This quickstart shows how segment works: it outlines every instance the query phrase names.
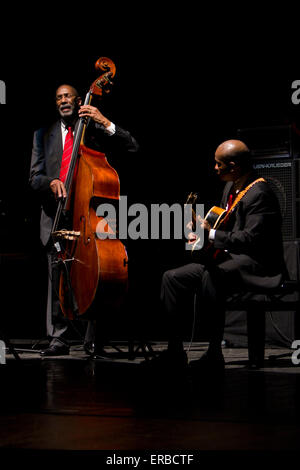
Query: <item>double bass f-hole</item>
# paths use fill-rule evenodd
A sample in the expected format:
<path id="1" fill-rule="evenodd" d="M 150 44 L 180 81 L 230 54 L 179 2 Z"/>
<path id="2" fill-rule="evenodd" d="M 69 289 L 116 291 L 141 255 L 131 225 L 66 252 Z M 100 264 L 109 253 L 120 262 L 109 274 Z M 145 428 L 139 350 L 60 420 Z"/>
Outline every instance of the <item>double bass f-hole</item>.
<path id="1" fill-rule="evenodd" d="M 83 239 L 85 245 L 89 244 L 91 240 L 89 236 L 87 236 L 86 231 L 86 218 L 85 216 L 81 216 L 80 219 L 80 223 L 83 227 L 81 232 Z"/>

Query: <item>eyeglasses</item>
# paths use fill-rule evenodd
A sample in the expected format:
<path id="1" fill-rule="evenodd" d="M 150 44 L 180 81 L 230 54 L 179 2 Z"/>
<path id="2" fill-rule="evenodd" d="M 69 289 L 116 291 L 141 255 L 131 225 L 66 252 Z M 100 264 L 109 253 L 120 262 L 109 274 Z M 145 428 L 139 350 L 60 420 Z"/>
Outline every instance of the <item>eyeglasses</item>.
<path id="1" fill-rule="evenodd" d="M 57 103 L 62 101 L 63 98 L 69 99 L 73 97 L 76 97 L 76 95 L 69 93 L 64 93 L 66 94 L 57 95 L 56 97 L 56 101 Z"/>

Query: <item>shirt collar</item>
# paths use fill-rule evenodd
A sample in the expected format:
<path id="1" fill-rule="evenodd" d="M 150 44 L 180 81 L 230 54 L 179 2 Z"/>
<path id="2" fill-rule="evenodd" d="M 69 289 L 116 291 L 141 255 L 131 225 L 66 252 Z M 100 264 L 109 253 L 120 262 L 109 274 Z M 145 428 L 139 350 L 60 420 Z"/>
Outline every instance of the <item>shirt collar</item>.
<path id="1" fill-rule="evenodd" d="M 67 132 L 69 127 L 70 127 L 70 124 L 66 123 L 62 120 L 61 121 L 61 128 L 63 132 Z M 71 125 L 73 132 L 74 130 L 74 125 Z"/>

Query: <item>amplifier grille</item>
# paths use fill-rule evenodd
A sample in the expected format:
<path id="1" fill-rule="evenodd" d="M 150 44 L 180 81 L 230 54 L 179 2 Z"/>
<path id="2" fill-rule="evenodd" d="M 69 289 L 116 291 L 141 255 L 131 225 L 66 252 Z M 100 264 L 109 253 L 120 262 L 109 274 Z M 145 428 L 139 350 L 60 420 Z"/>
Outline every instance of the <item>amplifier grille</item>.
<path id="1" fill-rule="evenodd" d="M 295 174 L 295 162 L 291 159 L 266 159 L 258 158 L 254 160 L 254 168 L 259 176 L 264 177 L 270 185 L 278 199 L 281 211 L 282 219 L 282 235 L 284 241 L 294 240 L 296 237 L 296 227 L 300 225 L 297 221 L 295 194 L 296 187 Z M 300 177 L 300 167 L 298 164 L 298 177 Z"/>

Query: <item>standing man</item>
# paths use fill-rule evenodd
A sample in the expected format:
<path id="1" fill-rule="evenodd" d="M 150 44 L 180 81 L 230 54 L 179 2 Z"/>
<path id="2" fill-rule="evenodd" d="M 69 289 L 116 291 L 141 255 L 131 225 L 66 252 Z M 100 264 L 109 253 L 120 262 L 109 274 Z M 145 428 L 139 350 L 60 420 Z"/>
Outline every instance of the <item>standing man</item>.
<path id="1" fill-rule="evenodd" d="M 168 318 L 169 332 L 168 349 L 157 358 L 153 360 L 153 364 L 169 367 L 186 366 L 187 357 L 183 347 L 182 328 L 182 321 L 186 308 L 187 296 L 193 296 L 196 292 L 200 299 L 200 306 L 208 319 L 209 327 L 209 346 L 207 352 L 197 361 L 192 361 L 190 365 L 197 368 L 223 369 L 224 363 L 221 347 L 223 337 L 225 317 L 225 298 L 234 292 L 252 290 L 261 287 L 265 289 L 278 287 L 282 280 L 284 268 L 280 221 L 280 212 L 276 197 L 265 180 L 258 179 L 253 170 L 249 150 L 245 144 L 238 140 L 228 140 L 219 145 L 215 153 L 215 170 L 220 179 L 226 183 L 221 204 L 222 208 L 230 210 L 226 223 L 214 231 L 207 220 L 202 219 L 202 226 L 207 236 L 207 243 L 214 255 L 204 262 L 193 263 L 165 272 L 162 279 L 161 296 Z"/>
<path id="2" fill-rule="evenodd" d="M 80 118 L 89 118 L 85 138 L 85 144 L 100 152 L 115 154 L 126 151 L 130 153 L 137 152 L 138 144 L 128 131 L 124 130 L 105 117 L 98 108 L 90 105 L 82 105 L 82 101 L 76 89 L 72 85 L 62 84 L 56 91 L 56 107 L 60 118 L 48 129 L 39 129 L 34 133 L 30 172 L 30 184 L 34 191 L 40 195 L 41 201 L 41 210 L 40 233 L 41 240 L 46 249 L 48 258 L 48 279 L 47 320 L 47 334 L 51 339 L 49 347 L 40 354 L 44 356 L 64 355 L 69 353 L 69 347 L 67 339 L 68 324 L 61 311 L 58 294 L 59 271 L 53 267 L 53 262 L 55 250 L 51 237 L 51 233 L 57 205 L 57 199 L 67 196 L 64 183 L 67 175 L 70 155 L 72 150 L 74 133 L 77 127 Z"/>

